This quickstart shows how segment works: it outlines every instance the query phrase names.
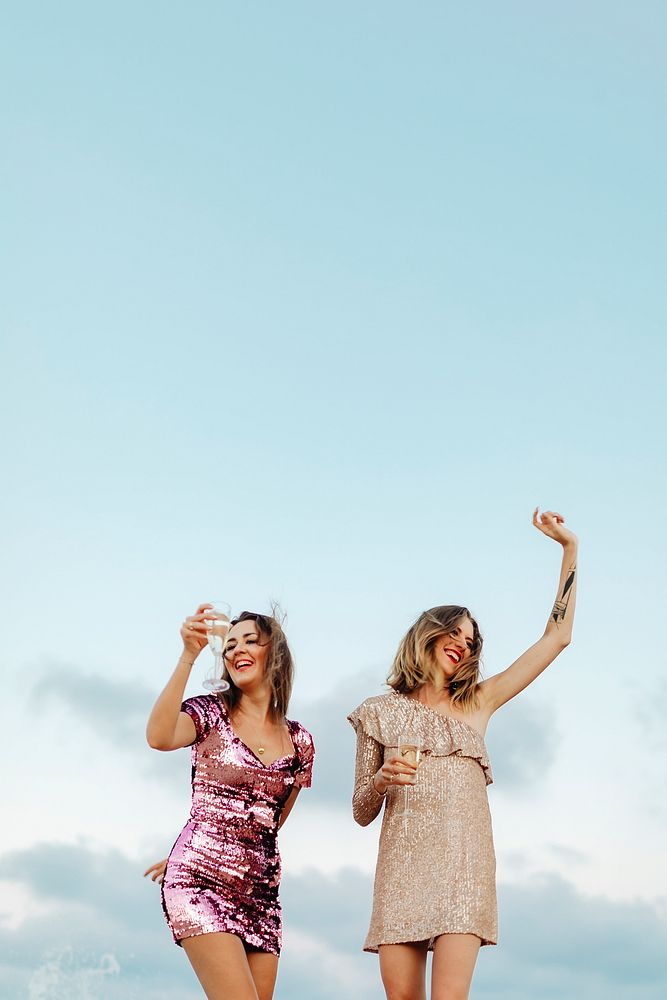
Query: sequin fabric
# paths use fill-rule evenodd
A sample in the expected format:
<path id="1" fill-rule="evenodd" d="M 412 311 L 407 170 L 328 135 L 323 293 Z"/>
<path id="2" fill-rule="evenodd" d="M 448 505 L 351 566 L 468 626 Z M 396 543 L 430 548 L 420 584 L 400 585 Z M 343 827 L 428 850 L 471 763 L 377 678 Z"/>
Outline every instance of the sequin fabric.
<path id="1" fill-rule="evenodd" d="M 435 938 L 444 933 L 469 933 L 478 936 L 484 945 L 497 943 L 497 919 L 494 846 L 486 788 L 493 780 L 486 747 L 481 734 L 460 720 L 443 715 L 402 694 L 395 692 L 367 699 L 347 717 L 358 734 L 353 811 L 356 822 L 367 826 L 384 807 L 374 887 L 372 918 L 363 950 L 375 953 L 380 945 L 428 940 L 431 949 Z M 371 780 L 386 758 L 396 755 L 401 734 L 407 731 L 418 733 L 424 750 L 414 787 L 390 787 L 384 797 L 376 791 Z M 405 819 L 399 814 L 407 810 L 413 815 Z"/>
<path id="2" fill-rule="evenodd" d="M 293 788 L 310 786 L 314 753 L 312 737 L 298 722 L 287 721 L 294 752 L 266 765 L 233 731 L 223 700 L 212 694 L 185 700 L 181 709 L 192 717 L 197 735 L 192 747 L 192 803 L 190 817 L 170 853 L 162 887 L 162 905 L 176 944 L 188 937 L 215 932 L 235 934 L 251 947 L 279 955 L 283 939 L 279 890 L 281 867 L 276 835 L 281 812 Z"/>

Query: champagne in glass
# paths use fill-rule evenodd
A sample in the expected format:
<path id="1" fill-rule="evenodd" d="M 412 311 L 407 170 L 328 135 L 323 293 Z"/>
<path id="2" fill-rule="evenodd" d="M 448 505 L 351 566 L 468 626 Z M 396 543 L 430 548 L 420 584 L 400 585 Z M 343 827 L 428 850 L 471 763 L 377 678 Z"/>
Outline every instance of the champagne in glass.
<path id="1" fill-rule="evenodd" d="M 409 731 L 404 731 L 400 736 L 398 744 L 398 755 L 409 764 L 419 765 L 422 752 L 422 746 L 419 734 Z M 402 791 L 402 800 L 403 806 L 402 811 L 399 815 L 403 817 L 404 822 L 415 814 L 409 810 L 408 806 L 409 802 L 408 797 L 408 785 L 404 785 Z"/>
<path id="2" fill-rule="evenodd" d="M 212 670 L 203 681 L 203 687 L 214 693 L 218 693 L 228 690 L 230 685 L 223 677 L 223 658 L 225 639 L 230 627 L 231 609 L 228 603 L 221 601 L 210 602 L 210 608 L 206 610 L 207 636 L 209 647 L 213 653 L 214 661 Z"/>

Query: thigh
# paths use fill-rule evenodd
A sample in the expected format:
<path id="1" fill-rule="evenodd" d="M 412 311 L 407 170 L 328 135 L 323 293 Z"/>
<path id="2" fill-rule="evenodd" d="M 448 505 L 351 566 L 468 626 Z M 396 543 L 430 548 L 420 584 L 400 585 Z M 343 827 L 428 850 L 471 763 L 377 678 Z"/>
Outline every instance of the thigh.
<path id="1" fill-rule="evenodd" d="M 243 943 L 237 936 L 223 933 L 210 933 L 183 939 L 181 943 L 202 986 L 208 1000 L 259 1000 Z"/>
<path id="2" fill-rule="evenodd" d="M 387 1000 L 425 1000 L 425 978 L 427 951 L 427 942 L 417 942 L 379 946 L 380 969 Z"/>
<path id="3" fill-rule="evenodd" d="M 480 937 L 470 934 L 443 934 L 438 937 L 434 944 L 432 975 L 432 1000 L 467 1000 L 474 969 L 481 943 Z"/>
<path id="4" fill-rule="evenodd" d="M 247 959 L 259 1000 L 272 1000 L 278 969 L 278 956 L 272 953 L 253 950 L 247 952 Z"/>

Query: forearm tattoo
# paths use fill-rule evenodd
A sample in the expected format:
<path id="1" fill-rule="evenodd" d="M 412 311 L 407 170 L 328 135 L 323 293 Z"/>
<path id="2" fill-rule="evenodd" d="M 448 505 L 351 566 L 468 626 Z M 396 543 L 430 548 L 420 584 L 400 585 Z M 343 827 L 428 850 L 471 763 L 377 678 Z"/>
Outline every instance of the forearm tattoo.
<path id="1" fill-rule="evenodd" d="M 564 621 L 571 596 L 576 573 L 576 566 L 574 563 L 570 568 L 560 596 L 555 602 L 550 618 L 557 626 Z"/>

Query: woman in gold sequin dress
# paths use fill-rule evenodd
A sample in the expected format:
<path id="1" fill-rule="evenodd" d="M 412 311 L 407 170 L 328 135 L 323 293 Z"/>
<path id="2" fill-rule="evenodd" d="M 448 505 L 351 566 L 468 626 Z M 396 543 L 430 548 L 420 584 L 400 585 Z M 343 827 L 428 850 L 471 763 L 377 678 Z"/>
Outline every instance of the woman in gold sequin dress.
<path id="1" fill-rule="evenodd" d="M 480 946 L 497 942 L 495 858 L 486 787 L 493 779 L 483 735 L 492 714 L 529 685 L 570 643 L 575 606 L 577 540 L 557 512 L 533 512 L 534 527 L 563 547 L 558 595 L 542 637 L 504 671 L 482 682 L 479 672 L 482 638 L 477 624 L 465 606 L 437 606 L 423 613 L 401 641 L 388 681 L 391 693 L 369 698 L 348 716 L 358 736 L 353 811 L 357 823 L 367 826 L 384 807 L 375 879 L 372 916 L 364 950 L 379 953 L 381 975 L 388 1000 L 426 1000 L 425 974 L 428 951 L 433 951 L 431 1000 L 466 1000 Z M 422 747 L 418 767 L 397 750 L 407 733 Z"/>

